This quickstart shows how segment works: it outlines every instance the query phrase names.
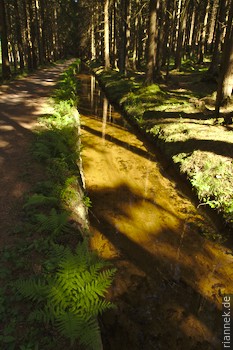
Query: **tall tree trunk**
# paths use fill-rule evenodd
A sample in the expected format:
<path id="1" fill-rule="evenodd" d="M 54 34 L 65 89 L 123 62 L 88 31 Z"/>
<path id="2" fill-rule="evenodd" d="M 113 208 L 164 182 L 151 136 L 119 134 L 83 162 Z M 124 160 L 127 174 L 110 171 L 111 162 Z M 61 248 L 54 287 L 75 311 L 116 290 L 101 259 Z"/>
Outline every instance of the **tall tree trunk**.
<path id="1" fill-rule="evenodd" d="M 39 0 L 40 14 L 40 24 L 39 28 L 41 39 L 41 54 L 43 58 L 43 62 L 44 64 L 47 60 L 46 42 L 45 37 L 45 7 L 44 0 Z"/>
<path id="2" fill-rule="evenodd" d="M 139 19 L 137 14 L 135 17 L 134 26 L 134 28 L 133 33 L 134 31 L 133 42 L 133 51 L 132 64 L 132 68 L 135 70 L 137 70 L 138 52 L 138 43 L 139 37 L 138 39 L 139 33 Z"/>
<path id="3" fill-rule="evenodd" d="M 27 62 L 27 66 L 29 71 L 33 69 L 32 56 L 32 52 L 30 36 L 29 20 L 29 16 L 27 6 L 26 0 L 23 0 L 22 2 L 24 15 L 25 25 L 25 36 L 26 42 Z"/>
<path id="4" fill-rule="evenodd" d="M 18 0 L 14 0 L 15 19 L 16 31 L 18 48 L 20 61 L 20 70 L 23 71 L 24 67 L 24 52 L 23 45 L 22 32 L 21 27 L 19 10 L 18 5 Z"/>
<path id="5" fill-rule="evenodd" d="M 198 62 L 199 64 L 203 63 L 205 51 L 206 35 L 206 28 L 209 12 L 209 10 L 210 6 L 209 1 L 204 0 L 200 3 L 200 7 L 199 11 L 201 12 L 200 17 L 200 35 L 199 39 L 198 56 Z"/>
<path id="6" fill-rule="evenodd" d="M 2 60 L 2 75 L 3 79 L 6 79 L 10 77 L 11 75 L 10 65 L 9 60 L 8 45 L 7 30 L 6 17 L 5 2 L 4 0 L 0 0 L 0 28 L 1 40 Z"/>
<path id="7" fill-rule="evenodd" d="M 214 49 L 212 57 L 212 60 L 208 72 L 213 75 L 217 75 L 218 70 L 218 66 L 220 59 L 220 45 L 222 40 L 223 32 L 223 24 L 225 19 L 226 11 L 226 5 L 224 1 L 220 0 L 219 1 L 219 11 L 218 16 L 216 20 L 217 20 L 216 34 L 215 38 Z"/>
<path id="8" fill-rule="evenodd" d="M 109 0 L 105 0 L 104 7 L 104 51 L 105 65 L 105 69 L 108 69 L 110 66 L 110 53 L 109 36 Z"/>
<path id="9" fill-rule="evenodd" d="M 95 27 L 94 18 L 94 14 L 92 14 L 91 27 L 91 60 L 96 60 L 96 51 L 95 34 Z"/>
<path id="10" fill-rule="evenodd" d="M 219 114 L 220 106 L 225 105 L 229 100 L 231 98 L 233 86 L 233 0 L 231 2 L 231 6 L 228 20 L 227 29 L 224 45 L 220 70 L 220 77 L 217 94 L 216 101 L 216 113 Z"/>
<path id="11" fill-rule="evenodd" d="M 164 2 L 165 1 L 160 1 L 159 8 L 157 9 L 158 15 L 158 23 L 157 25 L 159 29 L 158 31 L 157 38 L 157 46 L 156 50 L 157 50 L 156 58 L 155 75 L 155 79 L 160 78 L 161 76 L 161 71 L 163 55 L 163 50 L 164 34 L 165 36 L 164 29 L 165 31 L 164 24 L 166 8 Z"/>
<path id="12" fill-rule="evenodd" d="M 157 10 L 159 6 L 159 0 L 150 0 L 149 7 L 149 20 L 148 37 L 147 58 L 146 77 L 145 81 L 147 86 L 148 85 L 153 84 L 155 80 L 155 76 L 154 75 L 155 71 L 156 57 L 157 39 L 158 35 L 157 24 Z"/>
<path id="13" fill-rule="evenodd" d="M 137 62 L 136 62 L 138 70 L 139 69 L 141 69 L 143 59 L 145 56 L 145 54 L 143 50 L 143 46 L 144 32 L 143 21 L 141 13 L 139 16 L 138 29 L 137 36 L 138 34 L 137 43 Z"/>
<path id="14" fill-rule="evenodd" d="M 183 40 L 184 32 L 186 24 L 186 10 L 183 5 L 183 0 L 179 0 L 178 8 L 177 13 L 178 22 L 177 27 L 177 35 L 176 33 L 177 40 L 176 47 L 175 60 L 175 64 L 174 68 L 177 69 L 179 69 L 181 65 L 182 58 L 183 52 Z"/>
<path id="15" fill-rule="evenodd" d="M 6 19 L 8 30 L 8 42 L 10 43 L 9 50 L 10 51 L 9 53 L 11 58 L 11 62 L 13 62 L 14 68 L 14 73 L 18 72 L 17 71 L 18 62 L 17 51 L 17 46 L 13 28 L 12 23 L 12 14 L 9 7 L 7 8 L 6 9 Z"/>
<path id="16" fill-rule="evenodd" d="M 130 45 L 131 31 L 131 0 L 129 0 L 127 1 L 126 14 L 125 12 L 126 18 L 126 42 L 125 59 L 125 67 L 126 75 L 130 67 L 129 58 Z"/>
<path id="17" fill-rule="evenodd" d="M 36 32 L 35 13 L 34 2 L 31 2 L 31 0 L 29 0 L 28 4 L 29 12 L 29 16 L 30 20 L 29 24 L 30 28 L 31 44 L 32 54 L 32 65 L 34 69 L 37 68 L 37 49 Z"/>
<path id="18" fill-rule="evenodd" d="M 164 28 L 164 37 L 162 45 L 162 65 L 163 67 L 166 63 L 168 59 L 169 53 L 169 33 L 171 30 L 171 20 L 170 15 L 171 17 L 171 12 L 172 0 L 167 0 L 166 6 Z"/>
<path id="19" fill-rule="evenodd" d="M 113 5 L 112 22 L 112 58 L 112 67 L 115 68 L 117 67 L 117 1 L 115 1 Z"/>
<path id="20" fill-rule="evenodd" d="M 126 68 L 127 50 L 127 18 L 128 12 L 129 0 L 121 0 L 121 25 L 120 38 L 121 38 L 119 54 L 119 69 L 122 74 L 126 74 Z"/>

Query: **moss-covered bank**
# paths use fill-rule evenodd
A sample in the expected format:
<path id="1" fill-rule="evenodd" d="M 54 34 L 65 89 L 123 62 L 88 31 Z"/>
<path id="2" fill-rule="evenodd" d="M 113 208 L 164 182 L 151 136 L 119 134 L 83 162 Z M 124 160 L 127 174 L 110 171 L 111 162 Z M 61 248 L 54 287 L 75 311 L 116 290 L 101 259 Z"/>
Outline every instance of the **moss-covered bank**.
<path id="1" fill-rule="evenodd" d="M 176 78 L 170 86 L 164 84 L 145 87 L 143 74 L 133 73 L 127 77 L 121 76 L 119 72 L 112 70 L 106 71 L 101 67 L 93 69 L 99 81 L 104 88 L 110 100 L 120 106 L 133 123 L 137 125 L 144 134 L 154 139 L 167 157 L 172 160 L 182 174 L 186 175 L 197 195 L 201 205 L 211 207 L 222 215 L 228 227 L 233 227 L 233 181 L 232 177 L 233 169 L 233 133 L 231 129 L 216 122 L 212 107 L 213 96 L 201 79 L 201 75 L 195 74 L 191 77 L 184 75 L 180 80 Z"/>

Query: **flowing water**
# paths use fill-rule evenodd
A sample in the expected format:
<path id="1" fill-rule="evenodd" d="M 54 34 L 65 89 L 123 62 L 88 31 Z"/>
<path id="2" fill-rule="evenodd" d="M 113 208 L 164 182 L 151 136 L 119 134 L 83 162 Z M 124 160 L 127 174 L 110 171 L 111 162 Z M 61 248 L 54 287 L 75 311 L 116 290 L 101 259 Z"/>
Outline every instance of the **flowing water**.
<path id="1" fill-rule="evenodd" d="M 146 147 L 146 141 L 141 138 L 114 109 L 101 91 L 93 76 L 86 74 L 79 74 L 82 84 L 81 100 L 79 108 L 82 126 L 83 162 L 87 191 L 92 203 L 90 210 L 90 222 L 93 235 L 91 242 L 93 248 L 97 249 L 103 257 L 109 260 L 119 269 L 108 297 L 116 304 L 116 309 L 107 312 L 101 319 L 102 338 L 105 350 L 177 349 L 184 350 L 188 349 L 197 350 L 220 349 L 222 340 L 221 315 L 222 294 L 233 291 L 232 274 L 233 257 L 224 246 L 207 241 L 201 234 L 215 230 L 207 219 L 202 217 L 188 197 L 183 194 L 175 182 L 163 170 L 151 148 Z"/>

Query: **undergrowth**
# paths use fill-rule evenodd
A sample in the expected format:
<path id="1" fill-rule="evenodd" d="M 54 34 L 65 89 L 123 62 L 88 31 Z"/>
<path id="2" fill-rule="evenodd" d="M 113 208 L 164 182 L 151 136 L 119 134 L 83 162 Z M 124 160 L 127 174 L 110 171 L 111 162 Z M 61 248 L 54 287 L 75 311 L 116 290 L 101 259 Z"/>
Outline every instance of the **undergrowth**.
<path id="1" fill-rule="evenodd" d="M 34 188 L 25 197 L 25 202 L 23 206 L 24 218 L 23 222 L 15 228 L 14 232 L 19 238 L 15 247 L 5 248 L 1 251 L 0 288 L 0 342 L 2 350 L 30 350 L 41 349 L 45 350 L 70 348 L 71 349 L 93 349 L 97 350 L 101 348 L 101 340 L 97 317 L 101 313 L 113 306 L 105 297 L 107 289 L 111 283 L 115 270 L 88 248 L 88 225 L 79 212 L 75 213 L 80 205 L 86 207 L 90 206 L 90 199 L 82 192 L 78 164 L 80 153 L 77 128 L 79 121 L 78 114 L 75 107 L 78 101 L 77 94 L 78 84 L 75 76 L 81 63 L 78 59 L 62 76 L 54 95 L 54 113 L 40 117 L 40 126 L 37 130 L 31 152 L 36 162 L 40 164 L 42 171 L 41 180 L 34 184 Z"/>

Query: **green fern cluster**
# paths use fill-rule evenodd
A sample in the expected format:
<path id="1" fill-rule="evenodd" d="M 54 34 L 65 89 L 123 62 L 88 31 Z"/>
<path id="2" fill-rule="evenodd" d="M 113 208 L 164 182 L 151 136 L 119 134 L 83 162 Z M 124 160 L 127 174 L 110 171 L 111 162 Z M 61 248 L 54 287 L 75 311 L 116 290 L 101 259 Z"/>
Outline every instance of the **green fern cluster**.
<path id="1" fill-rule="evenodd" d="M 78 60 L 72 64 L 62 75 L 62 79 L 59 82 L 58 87 L 55 92 L 55 96 L 54 97 L 57 102 L 60 101 L 64 101 L 68 102 L 71 106 L 77 106 L 78 102 L 78 98 L 77 93 L 80 86 L 80 82 L 76 79 L 76 75 L 79 70 L 80 64 L 80 60 Z"/>
<path id="2" fill-rule="evenodd" d="M 74 254 L 70 249 L 56 245 L 54 246 L 53 257 L 56 268 L 44 278 L 32 279 L 25 281 L 20 279 L 16 284 L 17 290 L 25 297 L 38 305 L 30 315 L 30 320 L 34 320 L 48 324 L 54 325 L 64 337 L 69 338 L 73 345 L 76 340 L 90 349 L 97 350 L 100 345 L 100 334 L 97 320 L 97 316 L 106 310 L 113 307 L 112 303 L 103 299 L 107 289 L 111 284 L 116 269 L 110 269 L 106 267 L 106 262 L 100 259 L 93 253 L 88 250 L 87 242 L 85 241 L 78 245 Z"/>

